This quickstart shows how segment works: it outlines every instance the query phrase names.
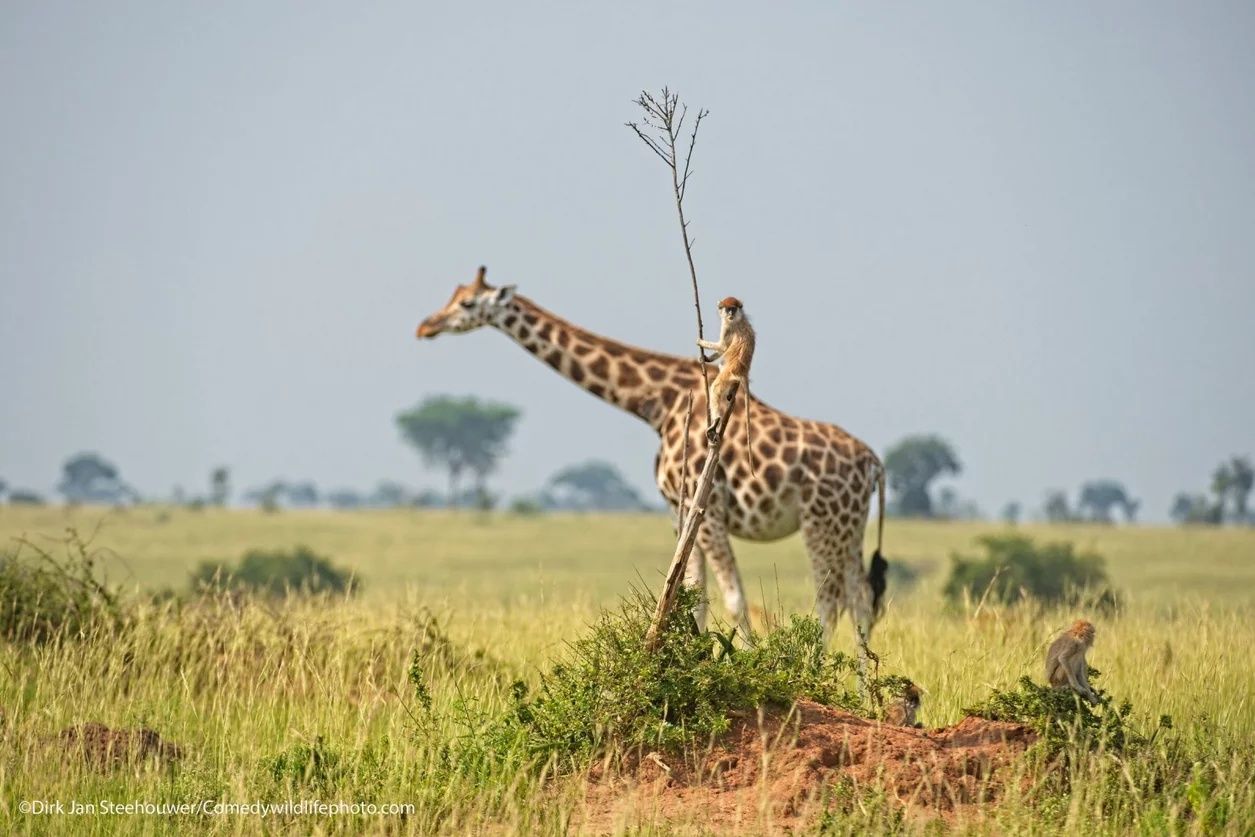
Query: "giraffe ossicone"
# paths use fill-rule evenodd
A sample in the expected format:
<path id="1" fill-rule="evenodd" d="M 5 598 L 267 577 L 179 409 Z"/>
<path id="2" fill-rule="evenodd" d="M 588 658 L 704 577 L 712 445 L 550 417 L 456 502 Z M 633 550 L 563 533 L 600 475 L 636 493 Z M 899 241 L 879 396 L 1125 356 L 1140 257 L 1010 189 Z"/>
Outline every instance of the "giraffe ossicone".
<path id="1" fill-rule="evenodd" d="M 709 502 L 685 581 L 704 590 L 707 561 L 713 569 L 727 609 L 736 616 L 742 635 L 750 636 L 749 609 L 729 536 L 763 542 L 777 540 L 801 530 L 816 587 L 816 607 L 827 641 L 841 612 L 850 611 L 862 675 L 865 671 L 866 643 L 882 611 L 888 564 L 881 554 L 884 518 L 884 467 L 870 447 L 836 425 L 790 416 L 751 396 L 748 402 L 756 467 L 752 473 L 743 422 L 747 411 L 732 409 Z M 428 338 L 491 326 L 509 335 L 517 344 L 582 389 L 651 425 L 661 439 L 654 467 L 657 486 L 675 515 L 682 495 L 695 497 L 697 478 L 706 462 L 705 431 L 694 423 L 689 430 L 687 470 L 683 461 L 686 397 L 692 392 L 694 415 L 704 415 L 706 394 L 698 361 L 629 346 L 578 327 L 517 294 L 515 286 L 489 286 L 482 266 L 472 284 L 457 286 L 449 302 L 418 325 L 417 337 Z M 863 564 L 863 541 L 873 494 L 879 494 L 877 547 L 866 573 Z M 700 627 L 705 625 L 705 605 L 694 614 Z M 690 483 L 682 493 L 684 473 Z"/>

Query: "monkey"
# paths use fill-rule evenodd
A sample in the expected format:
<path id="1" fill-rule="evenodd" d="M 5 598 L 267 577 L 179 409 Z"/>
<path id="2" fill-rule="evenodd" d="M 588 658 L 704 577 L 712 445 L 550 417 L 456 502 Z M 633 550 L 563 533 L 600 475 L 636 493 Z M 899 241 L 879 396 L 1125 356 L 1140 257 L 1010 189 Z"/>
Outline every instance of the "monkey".
<path id="1" fill-rule="evenodd" d="M 1094 624 L 1079 618 L 1072 625 L 1069 631 L 1056 639 L 1049 647 L 1046 660 L 1046 679 L 1053 689 L 1071 689 L 1085 698 L 1092 705 L 1097 705 L 1099 700 L 1088 682 L 1086 654 L 1093 644 L 1095 633 Z"/>
<path id="2" fill-rule="evenodd" d="M 921 703 L 921 696 L 919 688 L 913 684 L 909 684 L 903 691 L 901 695 L 895 699 L 887 706 L 884 716 L 884 722 L 888 724 L 917 728 L 922 728 L 922 724 L 916 722 L 915 717 Z"/>
<path id="3" fill-rule="evenodd" d="M 717 304 L 721 320 L 720 338 L 718 343 L 697 339 L 698 348 L 714 352 L 713 357 L 701 357 L 708 363 L 723 357 L 723 363 L 711 388 L 713 423 L 707 432 L 708 439 L 714 441 L 716 429 L 725 409 L 731 409 L 731 388 L 734 382 L 740 385 L 745 403 L 747 452 L 749 456 L 751 472 L 755 471 L 753 452 L 750 446 L 750 399 L 748 378 L 756 341 L 755 333 L 744 312 L 742 302 L 735 297 L 727 297 Z"/>

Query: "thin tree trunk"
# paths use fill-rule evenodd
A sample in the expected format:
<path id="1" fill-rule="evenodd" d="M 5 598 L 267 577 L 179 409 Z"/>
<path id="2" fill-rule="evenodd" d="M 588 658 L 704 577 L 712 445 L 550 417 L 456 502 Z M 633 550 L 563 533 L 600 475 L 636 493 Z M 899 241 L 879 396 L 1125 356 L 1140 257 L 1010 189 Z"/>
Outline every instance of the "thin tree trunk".
<path id="1" fill-rule="evenodd" d="M 461 465 L 451 464 L 449 468 L 449 492 L 447 500 L 447 506 L 452 509 L 458 508 L 459 492 L 459 484 Z"/>
<path id="2" fill-rule="evenodd" d="M 724 433 L 733 410 L 727 410 L 721 418 L 716 429 L 715 438 L 708 444 L 706 461 L 698 481 L 693 500 L 682 526 L 679 540 L 666 576 L 662 593 L 659 597 L 654 615 L 646 636 L 646 649 L 651 653 L 657 650 L 660 639 L 661 628 L 674 603 L 675 597 L 687 566 L 712 488 L 715 472 L 718 467 Z M 733 382 L 730 392 L 730 400 L 734 401 L 739 385 Z"/>

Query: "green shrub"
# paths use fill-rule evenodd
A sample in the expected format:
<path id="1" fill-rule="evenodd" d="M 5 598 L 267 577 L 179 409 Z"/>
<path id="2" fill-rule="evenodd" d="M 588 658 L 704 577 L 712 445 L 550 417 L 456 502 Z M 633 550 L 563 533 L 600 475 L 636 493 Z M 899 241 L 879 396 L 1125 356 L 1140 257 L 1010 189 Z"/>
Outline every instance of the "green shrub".
<path id="1" fill-rule="evenodd" d="M 1076 553 L 1071 543 L 1049 543 L 1039 546 L 1031 538 L 1017 534 L 984 535 L 976 540 L 986 551 L 983 557 L 953 555 L 951 573 L 943 591 L 946 598 L 955 604 L 967 599 L 978 600 L 987 595 L 990 601 L 1008 605 L 1028 598 L 1044 605 L 1087 605 L 1107 611 L 1120 605 L 1118 595 L 1110 588 L 1103 557 L 1090 553 Z"/>
<path id="2" fill-rule="evenodd" d="M 522 516 L 535 516 L 543 513 L 543 509 L 540 503 L 536 499 L 529 497 L 520 497 L 513 500 L 510 506 L 510 513 Z"/>
<path id="3" fill-rule="evenodd" d="M 1153 740 L 1158 730 L 1149 739 L 1133 731 L 1129 725 L 1132 706 L 1127 700 L 1116 707 L 1112 697 L 1093 682 L 1102 674 L 1096 669 L 1088 666 L 1088 677 L 1099 702 L 1094 708 L 1070 690 L 1052 688 L 1035 683 L 1027 676 L 1022 676 L 1013 690 L 995 689 L 985 702 L 964 710 L 965 714 L 992 720 L 1025 724 L 1033 728 L 1050 752 L 1056 752 L 1070 744 L 1080 744 L 1089 748 L 1103 747 L 1119 751 L 1135 748 Z M 1165 715 L 1159 719 L 1159 729 L 1171 729 L 1172 717 Z"/>
<path id="4" fill-rule="evenodd" d="M 17 550 L 0 554 L 0 637 L 10 642 L 42 644 L 58 638 L 79 639 L 99 632 L 116 632 L 124 623 L 124 615 L 116 590 L 97 577 L 97 558 L 72 529 L 66 539 L 67 557 L 62 561 L 30 542 L 21 542 Z"/>
<path id="5" fill-rule="evenodd" d="M 352 594 L 360 589 L 360 582 L 347 570 L 334 566 L 329 559 L 318 555 L 305 546 L 298 546 L 290 550 L 249 550 L 234 567 L 224 562 L 205 561 L 201 563 L 191 578 L 194 593 L 208 590 L 227 590 L 279 597 L 291 594 L 311 594 L 324 593 L 336 595 Z"/>
<path id="6" fill-rule="evenodd" d="M 513 706 L 499 719 L 475 713 L 468 701 L 455 701 L 454 723 L 464 728 L 460 748 L 450 760 L 472 770 L 506 756 L 571 770 L 608 751 L 643 746 L 677 750 L 728 731 L 734 713 L 764 706 L 786 708 L 800 698 L 871 715 L 870 707 L 861 707 L 853 679 L 857 664 L 848 656 L 825 650 L 822 628 L 815 618 L 797 615 L 747 648 L 734 648 L 734 633 L 698 632 L 690 614 L 701 593 L 681 586 L 674 609 L 663 628 L 659 651 L 647 653 L 643 641 L 655 607 L 654 597 L 636 591 L 617 611 L 605 612 L 587 635 L 571 644 L 568 654 L 543 675 L 535 692 L 520 680 L 512 686 Z M 420 732 L 432 730 L 444 719 L 434 717 L 424 655 L 416 651 L 410 673 Z M 906 678 L 889 677 L 871 682 L 874 701 L 879 705 L 881 692 L 900 689 Z"/>

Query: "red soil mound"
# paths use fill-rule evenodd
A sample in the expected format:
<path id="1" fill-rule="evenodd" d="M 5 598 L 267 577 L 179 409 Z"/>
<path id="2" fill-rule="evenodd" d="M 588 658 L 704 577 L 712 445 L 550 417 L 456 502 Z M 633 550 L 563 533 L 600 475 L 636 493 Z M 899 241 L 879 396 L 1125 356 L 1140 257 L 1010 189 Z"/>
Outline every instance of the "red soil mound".
<path id="1" fill-rule="evenodd" d="M 852 782 L 857 789 L 881 784 L 892 803 L 920 812 L 948 818 L 965 806 L 995 800 L 1002 787 L 998 774 L 1036 739 L 1027 727 L 969 717 L 953 727 L 923 730 L 886 725 L 803 700 L 791 712 L 736 718 L 730 732 L 709 752 L 685 759 L 648 752 L 628 760 L 616 770 L 596 768 L 589 778 L 582 828 L 595 832 L 609 832 L 647 823 L 691 824 L 715 831 L 794 829 L 812 822 L 822 810 L 824 790 L 839 782 Z"/>

